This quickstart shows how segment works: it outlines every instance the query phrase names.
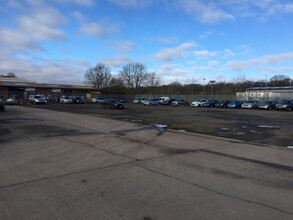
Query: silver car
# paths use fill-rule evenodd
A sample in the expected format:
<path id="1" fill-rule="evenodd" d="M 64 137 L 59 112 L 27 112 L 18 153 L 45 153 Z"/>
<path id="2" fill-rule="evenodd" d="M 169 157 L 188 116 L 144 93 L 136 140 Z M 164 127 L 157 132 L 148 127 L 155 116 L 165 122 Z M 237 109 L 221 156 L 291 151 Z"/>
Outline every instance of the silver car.
<path id="1" fill-rule="evenodd" d="M 30 95 L 29 98 L 29 102 L 33 104 L 46 104 L 47 102 L 44 97 L 37 95 Z"/>
<path id="2" fill-rule="evenodd" d="M 60 99 L 60 103 L 66 104 L 70 104 L 74 102 L 73 101 L 70 96 L 61 96 Z"/>
<path id="3" fill-rule="evenodd" d="M 156 98 L 152 98 L 154 99 L 149 99 L 144 101 L 143 104 L 144 105 L 150 106 L 151 105 L 160 105 L 160 99 Z"/>

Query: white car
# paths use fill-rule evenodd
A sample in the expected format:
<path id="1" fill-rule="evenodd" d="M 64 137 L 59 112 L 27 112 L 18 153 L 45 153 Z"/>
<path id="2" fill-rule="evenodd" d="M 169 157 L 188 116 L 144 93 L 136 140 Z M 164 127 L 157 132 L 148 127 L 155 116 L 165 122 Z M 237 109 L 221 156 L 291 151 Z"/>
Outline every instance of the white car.
<path id="1" fill-rule="evenodd" d="M 133 103 L 136 104 L 140 104 L 145 100 L 147 99 L 145 98 L 140 98 L 133 100 Z"/>
<path id="2" fill-rule="evenodd" d="M 61 96 L 60 99 L 60 103 L 67 104 L 73 103 L 73 101 L 70 96 Z"/>
<path id="3" fill-rule="evenodd" d="M 206 99 L 202 99 L 200 100 L 196 100 L 191 103 L 191 106 L 194 107 L 198 107 L 203 106 L 201 105 L 208 102 L 208 100 Z"/>
<path id="4" fill-rule="evenodd" d="M 47 102 L 45 98 L 41 96 L 37 95 L 30 95 L 29 98 L 29 102 L 35 104 L 46 104 Z"/>
<path id="5" fill-rule="evenodd" d="M 103 103 L 104 99 L 103 98 L 95 97 L 91 99 L 91 103 Z"/>
<path id="6" fill-rule="evenodd" d="M 168 102 L 170 99 L 170 97 L 159 97 L 160 103 L 161 104 Z"/>

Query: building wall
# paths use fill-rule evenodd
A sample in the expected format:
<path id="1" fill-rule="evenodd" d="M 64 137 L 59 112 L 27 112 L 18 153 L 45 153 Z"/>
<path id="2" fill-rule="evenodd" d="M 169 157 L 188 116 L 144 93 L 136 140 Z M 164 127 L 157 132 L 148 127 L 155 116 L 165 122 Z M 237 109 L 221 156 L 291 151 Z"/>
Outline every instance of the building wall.
<path id="1" fill-rule="evenodd" d="M 280 100 L 287 99 L 292 100 L 293 98 L 293 90 L 250 90 L 248 91 L 242 92 L 238 92 L 236 95 L 237 99 L 240 100 Z"/>

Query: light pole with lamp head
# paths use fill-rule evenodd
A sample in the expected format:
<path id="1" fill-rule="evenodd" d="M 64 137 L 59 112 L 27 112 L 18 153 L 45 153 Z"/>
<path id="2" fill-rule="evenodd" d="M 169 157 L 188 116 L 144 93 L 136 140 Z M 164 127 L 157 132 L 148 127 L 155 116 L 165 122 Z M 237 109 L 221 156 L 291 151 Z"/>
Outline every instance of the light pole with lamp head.
<path id="1" fill-rule="evenodd" d="M 217 83 L 216 82 L 215 80 L 211 80 L 210 79 L 209 84 L 211 84 L 211 100 L 213 96 L 213 84 Z"/>
<path id="2" fill-rule="evenodd" d="M 203 96 L 205 96 L 205 82 L 206 78 L 203 78 L 204 82 L 203 87 Z"/>

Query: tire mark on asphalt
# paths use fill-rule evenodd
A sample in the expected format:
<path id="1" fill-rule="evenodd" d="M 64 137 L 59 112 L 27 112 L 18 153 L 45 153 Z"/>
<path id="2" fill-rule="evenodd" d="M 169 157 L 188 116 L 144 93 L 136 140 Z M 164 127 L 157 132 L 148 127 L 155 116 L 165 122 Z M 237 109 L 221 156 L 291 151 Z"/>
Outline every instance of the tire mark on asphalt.
<path id="1" fill-rule="evenodd" d="M 268 205 L 264 203 L 259 202 L 238 197 L 233 195 L 228 194 L 215 190 L 205 186 L 188 181 L 175 176 L 169 175 L 165 173 L 160 172 L 143 166 L 139 164 L 134 162 L 133 165 L 139 167 L 148 171 L 152 173 L 159 174 L 159 175 L 174 179 L 179 181 L 205 190 L 211 192 L 215 193 L 219 195 L 234 199 L 244 202 L 245 202 L 249 203 L 266 207 L 280 212 L 286 214 L 293 216 L 293 212 L 286 211 L 279 208 Z"/>
<path id="2" fill-rule="evenodd" d="M 227 157 L 238 160 L 250 162 L 262 165 L 268 167 L 277 169 L 287 171 L 293 172 L 293 167 L 291 166 L 290 166 L 279 164 L 263 161 L 252 159 L 247 158 L 233 155 L 217 152 L 205 149 L 202 149 L 201 152 L 203 152 L 220 156 Z"/>
<path id="3" fill-rule="evenodd" d="M 46 177 L 37 179 L 20 182 L 7 185 L 0 186 L 0 189 L 3 189 L 11 187 L 18 186 L 26 184 L 35 183 L 42 181 L 48 180 L 61 178 L 63 177 L 67 177 L 73 175 L 81 174 L 94 171 L 101 170 L 114 167 L 118 167 L 118 166 L 131 164 L 136 161 L 127 161 L 129 162 L 125 162 L 111 165 L 107 166 L 105 166 L 89 169 L 73 172 L 63 174 L 55 176 Z"/>

